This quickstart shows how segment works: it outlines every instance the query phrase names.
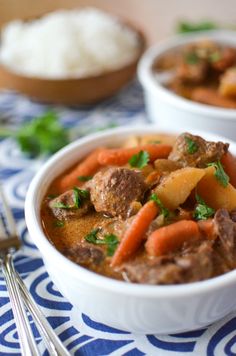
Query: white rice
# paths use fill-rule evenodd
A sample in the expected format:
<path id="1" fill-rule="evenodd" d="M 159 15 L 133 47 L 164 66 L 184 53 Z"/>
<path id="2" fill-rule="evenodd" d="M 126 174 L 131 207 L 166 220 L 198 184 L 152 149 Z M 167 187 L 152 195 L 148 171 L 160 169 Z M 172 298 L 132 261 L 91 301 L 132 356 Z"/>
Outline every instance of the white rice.
<path id="1" fill-rule="evenodd" d="M 1 35 L 0 60 L 3 64 L 16 72 L 30 76 L 55 78 L 72 77 L 82 77 L 97 74 L 121 67 L 130 62 L 136 57 L 139 45 L 137 34 L 130 29 L 121 25 L 116 18 L 109 15 L 95 8 L 86 8 L 79 10 L 60 10 L 46 15 L 39 19 L 27 23 L 20 20 L 13 21 L 7 24 L 3 29 Z"/>

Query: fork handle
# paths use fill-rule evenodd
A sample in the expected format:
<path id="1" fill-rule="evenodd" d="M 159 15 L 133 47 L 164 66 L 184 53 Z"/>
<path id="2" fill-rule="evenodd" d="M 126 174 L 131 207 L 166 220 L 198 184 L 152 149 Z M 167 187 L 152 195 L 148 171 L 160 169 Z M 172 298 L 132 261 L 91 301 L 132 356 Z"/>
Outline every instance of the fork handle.
<path id="1" fill-rule="evenodd" d="M 49 352 L 50 356 L 70 356 L 70 354 L 64 346 L 60 340 L 51 327 L 46 318 L 35 302 L 25 285 L 24 282 L 16 270 L 15 272 L 17 281 L 19 285 L 21 293 L 22 293 L 25 305 L 30 312 L 35 321 L 36 324 L 43 338 Z"/>
<path id="2" fill-rule="evenodd" d="M 19 341 L 21 348 L 22 356 L 30 356 L 28 355 L 36 356 L 40 356 L 38 349 L 33 336 L 29 322 L 20 292 L 19 287 L 15 278 L 14 279 L 15 271 L 13 264 L 11 254 L 7 254 L 3 259 L 2 264 L 2 269 L 5 279 L 13 312 L 14 317 L 18 333 Z"/>

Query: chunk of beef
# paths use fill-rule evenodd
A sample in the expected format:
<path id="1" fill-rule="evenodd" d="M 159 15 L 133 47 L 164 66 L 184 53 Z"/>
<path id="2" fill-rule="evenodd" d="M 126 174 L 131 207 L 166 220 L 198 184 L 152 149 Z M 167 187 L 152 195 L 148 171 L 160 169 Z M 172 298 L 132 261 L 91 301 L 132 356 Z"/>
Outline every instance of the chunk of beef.
<path id="1" fill-rule="evenodd" d="M 177 162 L 182 165 L 182 167 L 190 166 L 195 167 L 204 168 L 208 163 L 216 161 L 221 159 L 222 155 L 227 152 L 229 145 L 222 142 L 210 142 L 205 140 L 199 136 L 192 135 L 189 133 L 183 133 L 177 138 L 174 146 L 169 156 L 170 160 Z M 193 143 L 195 149 L 191 152 L 191 143 Z"/>
<path id="2" fill-rule="evenodd" d="M 236 237 L 236 224 L 231 218 L 227 210 L 225 209 L 220 209 L 215 213 L 214 220 L 214 221 L 216 232 L 219 237 L 219 245 L 218 250 L 220 254 L 224 257 L 229 266 L 233 268 L 235 265 L 236 251 L 235 247 Z"/>
<path id="3" fill-rule="evenodd" d="M 187 252 L 177 256 L 164 256 L 146 260 L 140 259 L 129 261 L 122 266 L 122 269 L 129 281 L 138 283 L 147 284 L 172 284 L 187 283 L 202 280 L 209 278 L 213 275 L 213 253 L 212 244 L 209 240 L 200 244 L 200 245 Z"/>
<path id="4" fill-rule="evenodd" d="M 86 214 L 92 206 L 90 201 L 89 199 L 83 200 L 82 205 L 79 209 L 75 207 L 75 201 L 74 192 L 73 190 L 69 190 L 55 198 L 49 202 L 49 206 L 53 213 L 55 217 L 59 220 L 66 220 L 72 218 L 78 218 Z"/>
<path id="5" fill-rule="evenodd" d="M 226 70 L 228 68 L 234 65 L 236 61 L 236 52 L 235 48 L 227 47 L 223 47 L 225 48 L 221 48 L 218 52 L 213 53 L 211 58 L 215 59 L 214 58 L 214 54 L 219 57 L 217 60 L 212 60 L 211 62 L 211 66 L 217 71 L 222 72 Z"/>
<path id="6" fill-rule="evenodd" d="M 208 65 L 206 61 L 204 60 L 199 59 L 194 63 L 188 63 L 185 58 L 179 63 L 179 64 L 176 69 L 176 78 L 182 82 L 183 83 L 189 83 L 198 84 L 203 82 L 206 76 L 207 71 L 208 69 Z M 191 56 L 190 52 L 188 56 Z"/>
<path id="7" fill-rule="evenodd" d="M 90 182 L 90 192 L 91 200 L 97 212 L 102 212 L 109 216 L 126 218 L 133 202 L 142 200 L 145 192 L 147 188 L 142 175 L 141 172 L 124 168 L 110 168 L 103 172 L 98 172 Z"/>
<path id="8" fill-rule="evenodd" d="M 105 256 L 104 251 L 100 248 L 96 246 L 91 245 L 91 244 L 84 243 L 80 243 L 78 244 L 65 249 L 62 253 L 71 260 L 78 264 L 85 266 L 88 266 L 92 264 L 99 265 L 104 260 Z"/>

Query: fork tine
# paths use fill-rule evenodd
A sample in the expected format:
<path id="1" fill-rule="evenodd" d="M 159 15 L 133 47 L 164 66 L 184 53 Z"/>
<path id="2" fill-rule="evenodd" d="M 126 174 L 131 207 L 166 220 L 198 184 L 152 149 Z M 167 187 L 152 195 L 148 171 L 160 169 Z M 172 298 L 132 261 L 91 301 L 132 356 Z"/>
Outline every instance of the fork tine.
<path id="1" fill-rule="evenodd" d="M 11 210 L 8 204 L 7 203 L 3 190 L 1 183 L 0 186 L 0 197 L 5 214 L 6 222 L 6 226 L 8 226 L 9 232 L 9 234 L 15 236 L 16 234 L 16 226 L 14 218 Z"/>

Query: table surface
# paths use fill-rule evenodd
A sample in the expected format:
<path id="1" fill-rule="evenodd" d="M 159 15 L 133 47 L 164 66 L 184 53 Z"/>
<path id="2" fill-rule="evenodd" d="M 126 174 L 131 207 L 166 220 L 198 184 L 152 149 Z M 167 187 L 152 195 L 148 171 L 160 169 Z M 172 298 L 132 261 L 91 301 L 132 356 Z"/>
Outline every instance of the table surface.
<path id="1" fill-rule="evenodd" d="M 92 319 L 80 312 L 76 311 L 73 307 L 59 292 L 47 273 L 39 252 L 31 241 L 26 228 L 24 217 L 24 202 L 27 189 L 32 178 L 43 162 L 27 158 L 20 153 L 16 144 L 11 138 L 0 141 L 0 179 L 3 183 L 4 189 L 13 211 L 24 246 L 22 250 L 15 255 L 15 264 L 16 268 L 24 280 L 31 293 L 52 326 L 72 355 L 117 355 L 135 356 L 146 355 L 190 355 L 194 356 L 207 355 L 236 355 L 236 314 L 231 314 L 224 319 L 208 327 L 200 330 L 167 336 L 149 335 L 136 335 L 111 328 Z M 113 98 L 93 107 L 73 107 L 51 106 L 34 102 L 25 97 L 7 92 L 0 92 L 0 123 L 5 120 L 12 125 L 16 126 L 32 118 L 52 109 L 57 113 L 65 126 L 70 127 L 76 127 L 77 134 L 81 136 L 97 130 L 101 130 L 114 125 L 134 125 L 147 122 L 141 89 L 137 83 L 133 83 Z M 0 356 L 20 355 L 19 345 L 11 308 L 4 280 L 0 274 Z M 35 337 L 44 356 L 48 354 L 35 327 L 34 329 Z"/>

